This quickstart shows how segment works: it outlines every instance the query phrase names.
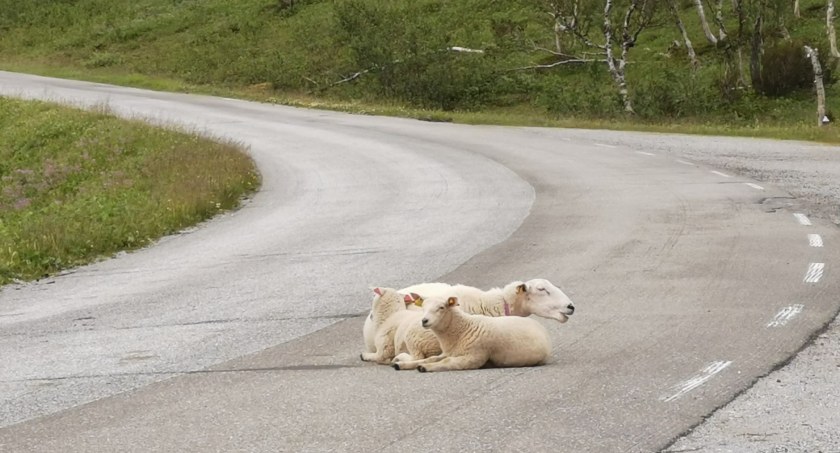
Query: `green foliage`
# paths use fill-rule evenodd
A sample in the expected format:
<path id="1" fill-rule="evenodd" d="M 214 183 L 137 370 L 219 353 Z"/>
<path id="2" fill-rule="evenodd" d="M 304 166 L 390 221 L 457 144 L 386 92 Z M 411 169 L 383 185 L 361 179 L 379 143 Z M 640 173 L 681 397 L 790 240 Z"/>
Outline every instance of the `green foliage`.
<path id="1" fill-rule="evenodd" d="M 428 109 L 476 111 L 501 107 L 533 106 L 555 116 L 609 118 L 624 115 L 604 61 L 539 69 L 522 68 L 557 63 L 553 13 L 568 16 L 578 4 L 579 30 L 595 44 L 603 44 L 603 2 L 567 0 L 459 0 L 328 0 L 139 0 L 132 2 L 98 0 L 28 1 L 0 0 L 0 66 L 31 63 L 56 67 L 71 67 L 87 77 L 121 80 L 165 80 L 212 90 L 231 89 L 272 98 L 302 95 L 337 100 L 353 100 Z M 803 18 L 794 19 L 785 0 L 744 0 L 743 21 L 739 21 L 731 2 L 723 2 L 728 39 L 715 46 L 706 42 L 692 1 L 682 1 L 677 6 L 702 63 L 699 70 L 691 69 L 682 47 L 673 50 L 672 41 L 682 41 L 665 2 L 648 2 L 653 19 L 630 50 L 626 76 L 634 108 L 643 120 L 701 119 L 755 123 L 780 104 L 795 100 L 798 113 L 810 102 L 810 69 L 801 53 L 801 44 L 810 43 L 824 49 L 824 4 L 817 0 L 802 0 Z M 759 81 L 753 90 L 749 68 L 750 45 L 757 13 L 764 12 L 760 34 L 767 42 Z M 558 39 L 563 53 L 599 60 L 604 55 L 567 32 Z M 622 38 L 621 27 L 629 0 L 616 0 L 613 5 L 614 39 Z M 792 44 L 780 40 L 783 24 L 795 38 Z M 737 51 L 740 45 L 745 73 L 739 75 Z M 480 49 L 485 53 L 454 52 L 453 47 Z M 636 10 L 631 22 L 635 25 L 645 15 Z M 811 115 L 787 120 L 811 122 Z M 706 14 L 711 22 L 714 14 L 710 6 Z"/>
<path id="2" fill-rule="evenodd" d="M 77 111 L 42 103 L 18 101 L 0 98 L 0 286 L 14 279 L 36 278 L 122 250 L 140 247 L 159 237 L 207 218 L 222 210 L 235 207 L 243 195 L 254 190 L 259 183 L 252 161 L 234 145 L 217 143 L 191 135 L 153 128 L 139 123 L 120 120 L 103 113 Z"/>

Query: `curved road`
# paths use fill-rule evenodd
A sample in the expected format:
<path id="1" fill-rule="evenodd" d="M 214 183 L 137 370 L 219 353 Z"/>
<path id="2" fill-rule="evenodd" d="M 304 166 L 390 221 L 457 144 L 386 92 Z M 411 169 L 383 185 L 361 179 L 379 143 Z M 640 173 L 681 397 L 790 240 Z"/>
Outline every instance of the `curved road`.
<path id="1" fill-rule="evenodd" d="M 115 112 L 237 140 L 247 145 L 264 175 L 264 188 L 242 209 L 144 250 L 82 268 L 48 281 L 4 288 L 0 294 L 0 451 L 377 451 L 391 448 L 448 451 L 658 451 L 790 357 L 839 311 L 840 233 L 831 223 L 801 215 L 789 190 L 691 161 L 660 149 L 711 146 L 703 139 L 531 128 L 476 127 L 303 110 L 208 97 L 161 93 L 0 72 L 0 93 L 88 105 L 106 104 Z M 443 280 L 485 287 L 536 277 L 550 278 L 574 299 L 579 310 L 566 325 L 547 324 L 555 340 L 552 361 L 544 367 L 429 374 L 402 372 L 360 362 L 362 316 L 369 304 L 368 284 L 399 286 L 426 280 Z M 773 151 L 776 142 L 735 140 L 728 145 Z M 817 234 L 824 247 L 812 246 Z"/>

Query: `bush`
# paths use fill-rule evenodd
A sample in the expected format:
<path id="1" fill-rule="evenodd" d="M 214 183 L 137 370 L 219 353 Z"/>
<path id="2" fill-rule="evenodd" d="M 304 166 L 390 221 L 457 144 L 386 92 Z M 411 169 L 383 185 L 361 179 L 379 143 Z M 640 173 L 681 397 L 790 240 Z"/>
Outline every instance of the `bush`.
<path id="1" fill-rule="evenodd" d="M 761 73 L 754 87 L 757 93 L 770 97 L 781 97 L 798 90 L 810 87 L 813 83 L 814 73 L 810 62 L 805 56 L 803 48 L 804 43 L 798 39 L 790 41 L 779 41 L 765 47 L 761 60 Z M 821 65 L 826 66 L 824 60 Z"/>

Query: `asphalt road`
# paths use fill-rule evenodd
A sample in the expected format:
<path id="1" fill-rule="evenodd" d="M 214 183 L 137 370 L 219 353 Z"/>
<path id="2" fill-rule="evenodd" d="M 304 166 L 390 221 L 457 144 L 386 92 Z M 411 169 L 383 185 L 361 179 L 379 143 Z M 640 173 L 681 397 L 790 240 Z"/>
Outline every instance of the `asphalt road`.
<path id="1" fill-rule="evenodd" d="M 788 359 L 835 316 L 840 305 L 838 229 L 831 223 L 831 203 L 819 204 L 782 179 L 761 180 L 756 164 L 736 168 L 725 152 L 786 155 L 790 165 L 809 162 L 837 150 L 794 143 L 530 128 L 477 127 L 294 109 L 218 98 L 159 93 L 0 72 L 0 92 L 89 105 L 106 104 L 115 112 L 234 139 L 247 145 L 263 173 L 264 188 L 242 209 L 151 247 L 38 283 L 7 287 L 0 292 L 0 451 L 375 451 L 389 449 L 452 451 L 658 451 Z M 369 303 L 368 284 L 398 286 L 438 279 L 487 287 L 537 277 L 550 279 L 574 299 L 578 311 L 567 325 L 547 324 L 555 341 L 551 363 L 543 367 L 430 374 L 403 372 L 360 362 L 362 317 Z M 811 245 L 817 234 L 824 247 Z"/>

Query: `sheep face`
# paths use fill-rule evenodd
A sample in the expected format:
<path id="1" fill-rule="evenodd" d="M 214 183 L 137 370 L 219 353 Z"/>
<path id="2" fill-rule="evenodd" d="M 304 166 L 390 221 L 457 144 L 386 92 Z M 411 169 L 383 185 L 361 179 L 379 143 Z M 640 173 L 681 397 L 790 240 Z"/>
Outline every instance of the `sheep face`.
<path id="1" fill-rule="evenodd" d="M 444 328 L 448 322 L 450 314 L 452 308 L 458 306 L 458 297 L 432 297 L 423 301 L 424 313 L 421 322 L 422 326 L 429 329 Z"/>
<path id="2" fill-rule="evenodd" d="M 518 286 L 517 292 L 526 296 L 523 305 L 523 309 L 527 312 L 542 317 L 556 320 L 561 323 L 565 323 L 574 312 L 575 308 L 573 303 L 566 294 L 546 279 L 532 279 Z"/>

